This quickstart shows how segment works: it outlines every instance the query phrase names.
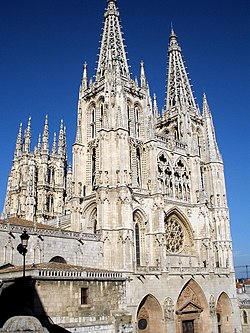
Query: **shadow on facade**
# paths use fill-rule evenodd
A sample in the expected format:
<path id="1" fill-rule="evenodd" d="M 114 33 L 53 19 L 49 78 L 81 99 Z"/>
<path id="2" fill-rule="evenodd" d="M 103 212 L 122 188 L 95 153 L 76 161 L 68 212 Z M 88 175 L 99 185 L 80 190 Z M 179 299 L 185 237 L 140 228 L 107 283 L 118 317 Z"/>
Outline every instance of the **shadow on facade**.
<path id="1" fill-rule="evenodd" d="M 28 277 L 24 278 L 19 278 L 12 281 L 5 281 L 2 285 L 0 289 L 0 327 L 2 327 L 8 318 L 15 316 L 34 316 L 41 322 L 42 326 L 47 328 L 50 333 L 65 333 L 69 332 L 69 331 L 53 323 L 51 319 L 47 314 L 40 299 L 35 287 L 35 280 Z"/>

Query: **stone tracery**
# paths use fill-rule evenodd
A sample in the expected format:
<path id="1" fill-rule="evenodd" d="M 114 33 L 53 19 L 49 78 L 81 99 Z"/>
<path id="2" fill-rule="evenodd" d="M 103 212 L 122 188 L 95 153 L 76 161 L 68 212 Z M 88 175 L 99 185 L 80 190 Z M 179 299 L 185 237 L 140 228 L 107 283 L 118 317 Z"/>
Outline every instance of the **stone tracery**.
<path id="1" fill-rule="evenodd" d="M 184 243 L 184 233 L 183 228 L 177 219 L 172 217 L 166 221 L 165 222 L 165 230 L 166 244 L 166 248 L 167 252 L 173 253 L 177 253 L 181 251 L 183 249 Z"/>

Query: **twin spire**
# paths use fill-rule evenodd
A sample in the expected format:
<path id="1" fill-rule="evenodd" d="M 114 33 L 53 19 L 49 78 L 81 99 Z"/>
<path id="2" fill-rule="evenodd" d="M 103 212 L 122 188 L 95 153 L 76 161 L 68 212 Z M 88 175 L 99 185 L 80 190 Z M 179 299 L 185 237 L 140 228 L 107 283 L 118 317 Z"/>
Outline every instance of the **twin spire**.
<path id="1" fill-rule="evenodd" d="M 124 79 L 130 79 L 130 75 L 128 63 L 125 50 L 123 35 L 120 23 L 120 15 L 116 4 L 116 0 L 107 0 L 107 7 L 105 11 L 104 18 L 105 18 L 97 69 L 96 74 L 96 81 L 101 80 L 111 68 L 115 69 L 115 72 Z M 166 103 L 165 108 L 167 112 L 177 108 L 180 109 L 197 109 L 191 86 L 189 80 L 184 63 L 180 47 L 175 33 L 171 25 L 171 31 L 169 39 L 168 58 L 168 75 L 166 97 Z M 143 62 L 141 62 L 141 76 L 140 74 L 141 87 L 146 87 L 147 85 L 144 69 Z M 84 69 L 82 86 L 83 90 L 87 88 L 87 80 L 86 63 Z"/>

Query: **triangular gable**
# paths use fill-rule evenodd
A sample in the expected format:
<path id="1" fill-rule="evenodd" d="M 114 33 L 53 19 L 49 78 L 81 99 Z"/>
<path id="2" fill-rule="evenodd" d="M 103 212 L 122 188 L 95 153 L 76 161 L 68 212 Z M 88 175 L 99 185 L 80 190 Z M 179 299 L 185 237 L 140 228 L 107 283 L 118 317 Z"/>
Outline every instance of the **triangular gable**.
<path id="1" fill-rule="evenodd" d="M 194 302 L 187 302 L 187 303 L 183 305 L 180 309 L 176 311 L 177 314 L 190 313 L 196 312 L 201 313 L 203 311 L 203 307 L 202 309 L 199 305 L 192 303 Z"/>

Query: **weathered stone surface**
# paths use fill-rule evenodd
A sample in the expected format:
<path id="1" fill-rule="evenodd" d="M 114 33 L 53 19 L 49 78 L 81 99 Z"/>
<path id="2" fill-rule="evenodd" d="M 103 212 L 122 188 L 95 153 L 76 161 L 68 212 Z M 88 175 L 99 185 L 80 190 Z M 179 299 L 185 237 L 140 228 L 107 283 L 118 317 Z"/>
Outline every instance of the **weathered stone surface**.
<path id="1" fill-rule="evenodd" d="M 3 332 L 8 332 L 12 333 L 21 332 L 44 333 L 48 333 L 48 330 L 42 326 L 40 322 L 37 318 L 30 316 L 15 316 L 8 319 L 1 330 L 0 331 Z"/>

